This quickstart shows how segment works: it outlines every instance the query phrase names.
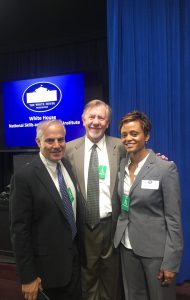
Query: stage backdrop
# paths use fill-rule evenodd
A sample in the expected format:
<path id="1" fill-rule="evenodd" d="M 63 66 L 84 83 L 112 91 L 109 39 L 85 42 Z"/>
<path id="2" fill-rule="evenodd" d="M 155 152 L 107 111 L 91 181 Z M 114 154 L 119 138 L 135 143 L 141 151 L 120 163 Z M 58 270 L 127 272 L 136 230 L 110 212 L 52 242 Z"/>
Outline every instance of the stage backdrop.
<path id="1" fill-rule="evenodd" d="M 178 275 L 177 281 L 181 282 L 190 278 L 190 257 L 189 253 L 190 245 L 190 116 L 190 4 L 190 0 L 107 0 L 108 10 L 108 47 L 109 69 L 109 79 L 110 85 L 109 94 L 110 104 L 113 110 L 113 115 L 111 125 L 111 134 L 115 136 L 119 136 L 118 127 L 118 123 L 121 117 L 126 113 L 135 109 L 143 111 L 149 116 L 152 122 L 153 128 L 149 145 L 157 152 L 161 152 L 176 162 L 179 170 L 180 176 L 182 196 L 182 212 L 184 239 L 184 253 L 180 271 Z"/>

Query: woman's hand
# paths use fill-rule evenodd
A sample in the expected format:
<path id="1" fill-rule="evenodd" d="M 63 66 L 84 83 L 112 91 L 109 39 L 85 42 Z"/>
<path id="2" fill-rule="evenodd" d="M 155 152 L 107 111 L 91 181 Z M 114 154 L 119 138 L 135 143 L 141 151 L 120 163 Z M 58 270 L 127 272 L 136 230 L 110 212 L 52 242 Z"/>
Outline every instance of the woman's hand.
<path id="1" fill-rule="evenodd" d="M 160 280 L 161 281 L 161 285 L 164 286 L 169 286 L 173 280 L 176 274 L 175 272 L 167 271 L 163 269 L 160 269 L 160 270 L 157 277 L 159 281 Z"/>

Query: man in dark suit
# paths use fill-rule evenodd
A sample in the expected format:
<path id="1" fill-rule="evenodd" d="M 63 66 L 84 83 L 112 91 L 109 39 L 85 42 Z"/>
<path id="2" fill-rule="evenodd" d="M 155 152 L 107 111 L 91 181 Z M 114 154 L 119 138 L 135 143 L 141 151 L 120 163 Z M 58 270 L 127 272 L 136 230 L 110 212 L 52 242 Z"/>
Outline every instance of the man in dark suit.
<path id="1" fill-rule="evenodd" d="M 125 151 L 119 139 L 105 135 L 105 132 L 109 125 L 111 114 L 111 109 L 107 104 L 99 100 L 92 100 L 85 106 L 82 118 L 84 126 L 86 130 L 86 136 L 72 141 L 67 144 L 65 155 L 71 163 L 82 194 L 86 204 L 86 213 L 90 195 L 91 191 L 96 189 L 98 193 L 95 200 L 98 204 L 98 216 L 99 220 L 95 226 L 89 225 L 86 217 L 85 234 L 85 246 L 87 257 L 87 264 L 85 268 L 82 268 L 82 281 L 83 299 L 88 300 L 98 300 L 102 299 L 109 300 L 118 300 L 122 299 L 122 280 L 120 276 L 120 264 L 118 251 L 113 246 L 113 238 L 115 231 L 117 219 L 120 212 L 120 205 L 117 193 L 117 178 L 118 168 L 121 158 L 125 156 Z M 99 171 L 97 171 L 99 178 L 99 188 L 92 187 L 90 192 L 88 183 L 90 159 L 94 143 L 97 151 L 99 166 Z"/>
<path id="2" fill-rule="evenodd" d="M 10 203 L 10 209 L 11 235 L 18 271 L 22 285 L 22 291 L 25 299 L 32 300 L 36 300 L 39 290 L 43 289 L 45 293 L 49 296 L 51 300 L 79 300 L 81 293 L 79 252 L 83 247 L 78 243 L 82 241 L 82 204 L 70 163 L 63 157 L 65 149 L 65 129 L 61 121 L 55 120 L 40 122 L 37 128 L 36 141 L 40 149 L 39 156 L 29 164 L 25 166 L 13 176 L 11 184 Z M 60 181 L 60 176 L 64 178 L 66 186 L 66 193 L 62 193 L 62 187 Z M 58 173 L 57 169 L 58 163 L 62 174 Z"/>

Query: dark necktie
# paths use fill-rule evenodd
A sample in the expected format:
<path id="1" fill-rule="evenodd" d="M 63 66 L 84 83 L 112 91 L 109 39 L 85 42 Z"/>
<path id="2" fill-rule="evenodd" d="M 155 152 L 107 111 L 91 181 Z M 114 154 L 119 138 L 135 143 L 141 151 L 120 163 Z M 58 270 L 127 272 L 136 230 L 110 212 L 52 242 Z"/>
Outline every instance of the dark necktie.
<path id="1" fill-rule="evenodd" d="M 97 145 L 93 144 L 92 148 L 89 165 L 88 176 L 87 189 L 87 193 L 86 214 L 86 223 L 91 227 L 89 228 L 94 229 L 96 225 L 100 222 L 99 207 L 99 171 L 98 166 L 99 168 L 97 149 Z"/>
<path id="2" fill-rule="evenodd" d="M 66 217 L 70 225 L 72 232 L 72 239 L 74 239 L 76 235 L 77 231 L 76 224 L 74 216 L 74 214 L 71 201 L 70 200 L 67 192 L 67 188 L 62 172 L 60 163 L 57 163 L 57 173 L 59 186 L 62 200 L 65 212 Z"/>

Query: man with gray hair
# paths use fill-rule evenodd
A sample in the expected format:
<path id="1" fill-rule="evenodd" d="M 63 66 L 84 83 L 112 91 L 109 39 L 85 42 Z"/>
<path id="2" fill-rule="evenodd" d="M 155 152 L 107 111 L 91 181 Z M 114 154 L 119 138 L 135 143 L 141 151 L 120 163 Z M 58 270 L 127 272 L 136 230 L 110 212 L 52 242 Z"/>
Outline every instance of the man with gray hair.
<path id="1" fill-rule="evenodd" d="M 120 204 L 117 193 L 118 178 L 117 176 L 120 159 L 126 155 L 123 146 L 118 138 L 107 136 L 105 133 L 109 125 L 111 114 L 111 109 L 105 102 L 96 99 L 87 103 L 82 116 L 83 124 L 86 130 L 85 136 L 67 143 L 65 155 L 71 163 L 83 197 L 86 204 L 85 215 L 85 246 L 87 258 L 87 265 L 82 268 L 82 291 L 84 300 L 122 300 L 122 280 L 120 272 L 120 260 L 118 249 L 114 249 L 113 242 L 117 220 L 120 210 Z"/>
<path id="2" fill-rule="evenodd" d="M 79 251 L 82 251 L 82 227 L 83 217 L 80 219 L 83 214 L 83 207 L 71 166 L 69 162 L 63 157 L 65 150 L 65 128 L 62 121 L 56 120 L 40 122 L 37 128 L 36 141 L 40 149 L 40 153 L 31 163 L 26 165 L 14 175 L 11 182 L 10 203 L 10 221 L 11 237 L 19 276 L 21 281 L 24 298 L 28 300 L 36 300 L 39 293 L 43 290 L 49 296 L 51 300 L 79 300 L 81 295 Z"/>

